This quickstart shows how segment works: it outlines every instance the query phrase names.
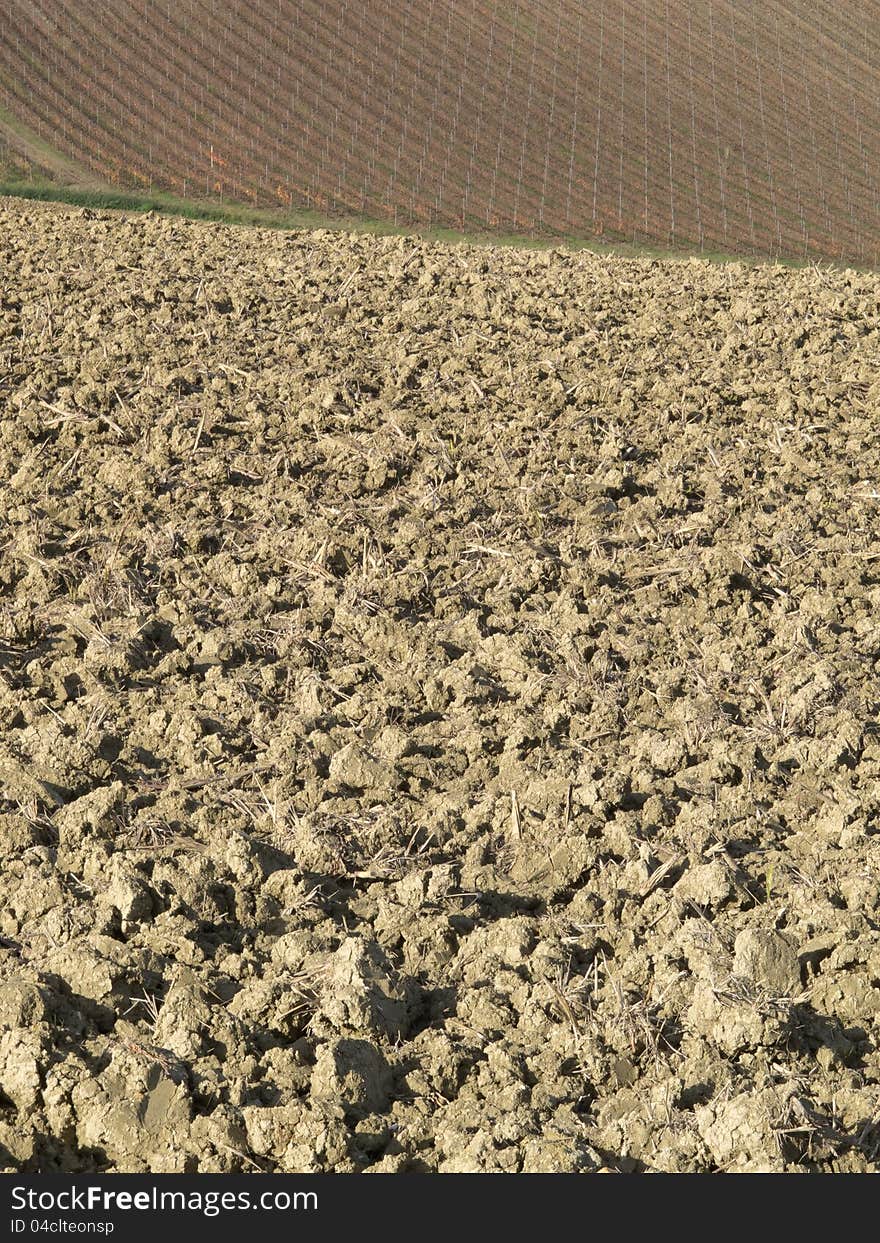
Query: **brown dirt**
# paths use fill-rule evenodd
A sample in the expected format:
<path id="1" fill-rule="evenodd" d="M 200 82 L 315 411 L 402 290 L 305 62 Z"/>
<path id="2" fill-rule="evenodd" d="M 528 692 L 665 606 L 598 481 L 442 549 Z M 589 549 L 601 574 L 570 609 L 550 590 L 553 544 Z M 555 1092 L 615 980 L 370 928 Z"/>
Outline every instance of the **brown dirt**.
<path id="1" fill-rule="evenodd" d="M 0 501 L 6 517 L 0 564 L 0 869 L 0 1162 L 13 1170 L 863 1170 L 876 1167 L 880 1136 L 877 718 L 880 279 L 868 275 L 456 248 L 398 239 L 274 233 L 0 203 Z"/>

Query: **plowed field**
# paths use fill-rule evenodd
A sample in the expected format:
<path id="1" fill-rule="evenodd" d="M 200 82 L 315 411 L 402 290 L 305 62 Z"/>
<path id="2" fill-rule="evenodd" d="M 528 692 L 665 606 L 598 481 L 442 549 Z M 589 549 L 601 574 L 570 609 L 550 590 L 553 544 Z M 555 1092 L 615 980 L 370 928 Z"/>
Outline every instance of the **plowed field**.
<path id="1" fill-rule="evenodd" d="M 484 249 L 323 233 L 284 234 L 0 204 L 0 1164 L 10 1169 L 205 1171 L 869 1170 L 880 1148 L 878 776 L 880 283 L 876 275 Z"/>

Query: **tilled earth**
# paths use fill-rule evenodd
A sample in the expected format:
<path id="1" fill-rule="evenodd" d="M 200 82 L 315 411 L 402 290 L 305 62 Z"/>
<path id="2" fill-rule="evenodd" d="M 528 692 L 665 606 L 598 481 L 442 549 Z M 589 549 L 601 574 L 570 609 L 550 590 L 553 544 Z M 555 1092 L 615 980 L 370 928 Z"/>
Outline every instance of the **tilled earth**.
<path id="1" fill-rule="evenodd" d="M 591 1171 L 870 1170 L 880 1154 L 879 730 L 880 277 L 849 272 L 639 261 L 311 233 L 284 234 L 18 205 L 0 202 L 0 1168 L 45 1171 Z"/>

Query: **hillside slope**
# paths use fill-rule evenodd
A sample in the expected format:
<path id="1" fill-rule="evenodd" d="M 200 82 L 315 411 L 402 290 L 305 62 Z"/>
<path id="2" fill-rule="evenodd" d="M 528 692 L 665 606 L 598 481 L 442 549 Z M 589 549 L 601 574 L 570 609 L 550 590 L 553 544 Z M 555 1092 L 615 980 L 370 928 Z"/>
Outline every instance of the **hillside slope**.
<path id="1" fill-rule="evenodd" d="M 671 246 L 795 257 L 815 256 L 876 265 L 880 248 L 880 4 L 874 0 L 855 6 L 824 0 L 447 0 L 181 0 L 173 5 L 152 0 L 0 0 L 0 104 L 65 156 L 117 185 L 165 188 L 183 196 L 212 196 L 424 224 L 603 237 Z"/>
<path id="2" fill-rule="evenodd" d="M 880 279 L 870 274 L 604 258 L 313 233 L 232 230 L 161 218 L 61 211 L 0 203 L 0 796 L 0 1167 L 129 1170 L 868 1170 L 880 1155 L 880 739 L 878 733 Z"/>

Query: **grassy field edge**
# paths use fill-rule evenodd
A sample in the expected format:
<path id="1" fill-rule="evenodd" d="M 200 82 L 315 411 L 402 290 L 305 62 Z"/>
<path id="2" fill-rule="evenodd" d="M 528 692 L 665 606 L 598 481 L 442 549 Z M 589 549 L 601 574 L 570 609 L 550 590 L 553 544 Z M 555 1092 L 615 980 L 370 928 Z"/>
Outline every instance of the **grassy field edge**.
<path id="1" fill-rule="evenodd" d="M 124 189 L 89 189 L 59 185 L 46 179 L 21 179 L 0 171 L 0 197 L 59 203 L 93 209 L 145 213 L 149 212 L 235 226 L 258 227 L 283 230 L 324 229 L 339 232 L 366 233 L 378 236 L 416 236 L 425 240 L 467 245 L 512 247 L 520 249 L 586 251 L 599 255 L 685 262 L 694 259 L 715 263 L 735 263 L 751 266 L 770 264 L 791 268 L 816 266 L 815 262 L 679 248 L 675 250 L 624 241 L 605 242 L 598 239 L 561 235 L 536 236 L 498 231 L 463 231 L 437 226 L 398 225 L 362 216 L 329 216 L 308 210 L 286 211 L 269 208 L 256 208 L 236 203 L 184 199 L 159 191 L 146 195 Z M 828 262 L 829 269 L 842 266 Z"/>

